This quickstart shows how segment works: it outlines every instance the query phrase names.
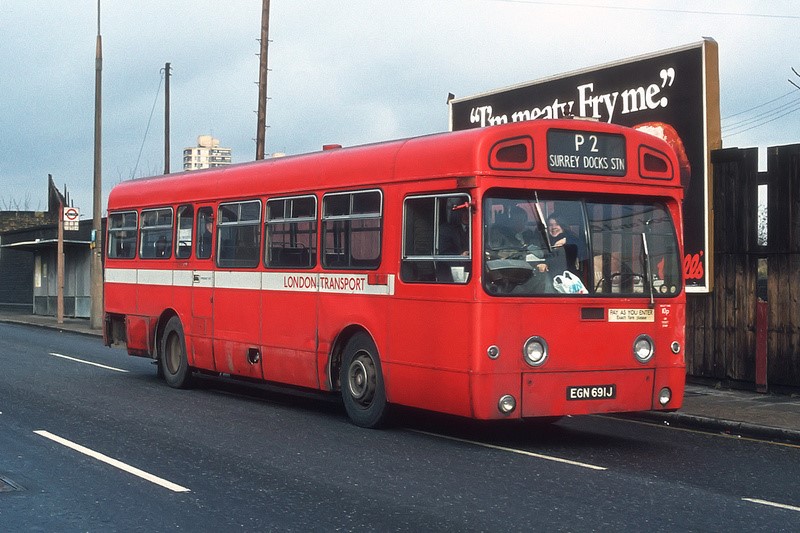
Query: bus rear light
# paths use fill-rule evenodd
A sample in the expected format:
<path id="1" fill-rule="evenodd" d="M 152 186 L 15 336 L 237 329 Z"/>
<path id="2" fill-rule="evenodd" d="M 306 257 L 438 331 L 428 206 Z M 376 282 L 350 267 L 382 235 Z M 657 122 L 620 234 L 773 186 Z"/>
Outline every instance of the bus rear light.
<path id="1" fill-rule="evenodd" d="M 671 400 L 672 393 L 669 388 L 665 387 L 660 390 L 658 399 L 659 403 L 662 407 L 666 406 Z"/>
<path id="2" fill-rule="evenodd" d="M 525 362 L 531 366 L 537 367 L 542 365 L 546 361 L 548 354 L 548 347 L 546 341 L 542 338 L 538 336 L 533 336 L 526 341 L 523 347 L 523 355 Z"/>
<path id="3" fill-rule="evenodd" d="M 647 334 L 642 334 L 637 337 L 633 345 L 633 353 L 635 357 L 639 362 L 644 363 L 648 362 L 654 354 L 654 345 L 652 340 Z"/>
<path id="4" fill-rule="evenodd" d="M 501 397 L 498 402 L 498 408 L 499 412 L 505 415 L 511 414 L 515 410 L 516 406 L 516 402 L 515 398 L 511 395 L 506 394 Z"/>
<path id="5" fill-rule="evenodd" d="M 674 354 L 676 354 L 680 353 L 681 349 L 681 344 L 677 341 L 673 341 L 670 346 L 671 350 Z"/>
<path id="6" fill-rule="evenodd" d="M 491 345 L 487 350 L 487 356 L 491 359 L 497 359 L 500 355 L 500 349 L 495 345 Z"/>

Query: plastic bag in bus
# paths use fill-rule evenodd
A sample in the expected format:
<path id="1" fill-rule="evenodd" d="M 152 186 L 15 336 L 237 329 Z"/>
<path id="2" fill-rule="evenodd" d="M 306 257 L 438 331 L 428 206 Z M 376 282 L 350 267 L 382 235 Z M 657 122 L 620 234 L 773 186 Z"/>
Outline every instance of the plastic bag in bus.
<path id="1" fill-rule="evenodd" d="M 580 279 L 574 274 L 569 271 L 564 271 L 563 273 L 555 276 L 553 282 L 554 287 L 557 292 L 567 294 L 588 294 L 588 291 Z"/>

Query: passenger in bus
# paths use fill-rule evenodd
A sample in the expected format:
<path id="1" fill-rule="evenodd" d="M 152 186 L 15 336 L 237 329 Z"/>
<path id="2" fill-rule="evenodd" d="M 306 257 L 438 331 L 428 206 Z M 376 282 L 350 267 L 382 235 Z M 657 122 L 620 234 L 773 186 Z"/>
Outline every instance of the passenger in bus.
<path id="1" fill-rule="evenodd" d="M 155 244 L 155 257 L 162 258 L 167 256 L 167 251 L 168 245 L 166 236 L 162 235 L 162 236 L 158 238 Z"/>
<path id="2" fill-rule="evenodd" d="M 203 228 L 199 242 L 198 258 L 209 258 L 211 255 L 213 223 L 213 219 L 207 218 Z"/>
<path id="3" fill-rule="evenodd" d="M 568 269 L 577 275 L 581 269 L 581 263 L 586 259 L 585 254 L 586 247 L 580 238 L 567 228 L 569 227 L 562 215 L 554 211 L 548 218 L 548 232 L 551 245 L 553 248 L 563 247 L 566 257 Z"/>
<path id="4" fill-rule="evenodd" d="M 438 250 L 440 255 L 454 255 L 469 256 L 469 207 L 463 207 L 454 211 L 457 217 L 450 220 L 446 223 L 441 225 L 439 229 L 439 246 Z"/>
<path id="5" fill-rule="evenodd" d="M 132 258 L 134 254 L 131 240 L 128 236 L 125 230 L 117 232 L 115 255 L 112 257 L 121 258 Z"/>

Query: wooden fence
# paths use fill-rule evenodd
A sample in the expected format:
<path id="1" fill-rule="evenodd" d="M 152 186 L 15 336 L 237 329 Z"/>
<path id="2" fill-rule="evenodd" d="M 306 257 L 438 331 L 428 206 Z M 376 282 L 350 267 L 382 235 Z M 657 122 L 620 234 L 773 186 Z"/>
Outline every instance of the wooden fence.
<path id="1" fill-rule="evenodd" d="M 725 149 L 712 152 L 713 169 L 713 291 L 708 294 L 689 294 L 687 298 L 687 375 L 722 381 L 728 385 L 758 388 L 800 387 L 800 144 L 768 148 L 767 172 L 758 172 L 758 149 Z M 759 238 L 758 186 L 766 186 L 768 207 L 766 242 Z"/>

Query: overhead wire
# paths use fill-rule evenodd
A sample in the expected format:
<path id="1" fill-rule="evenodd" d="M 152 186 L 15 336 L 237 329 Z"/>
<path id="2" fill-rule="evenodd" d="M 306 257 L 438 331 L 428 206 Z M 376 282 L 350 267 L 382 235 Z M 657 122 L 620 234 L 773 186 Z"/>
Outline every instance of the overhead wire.
<path id="1" fill-rule="evenodd" d="M 723 118 L 722 132 L 724 136 L 729 137 L 737 135 L 765 125 L 800 110 L 800 91 L 795 90 L 773 99 L 743 111 L 738 112 Z M 771 107 L 766 110 L 748 118 L 744 118 L 731 122 L 725 122 L 734 117 L 740 117 L 746 114 L 769 105 L 773 104 L 792 96 L 797 96 L 787 102 Z"/>
<path id="2" fill-rule="evenodd" d="M 793 89 L 792 91 L 773 99 L 763 103 L 750 108 L 727 116 L 722 118 L 724 120 L 729 119 L 734 117 L 760 108 L 792 95 L 796 93 Z"/>

